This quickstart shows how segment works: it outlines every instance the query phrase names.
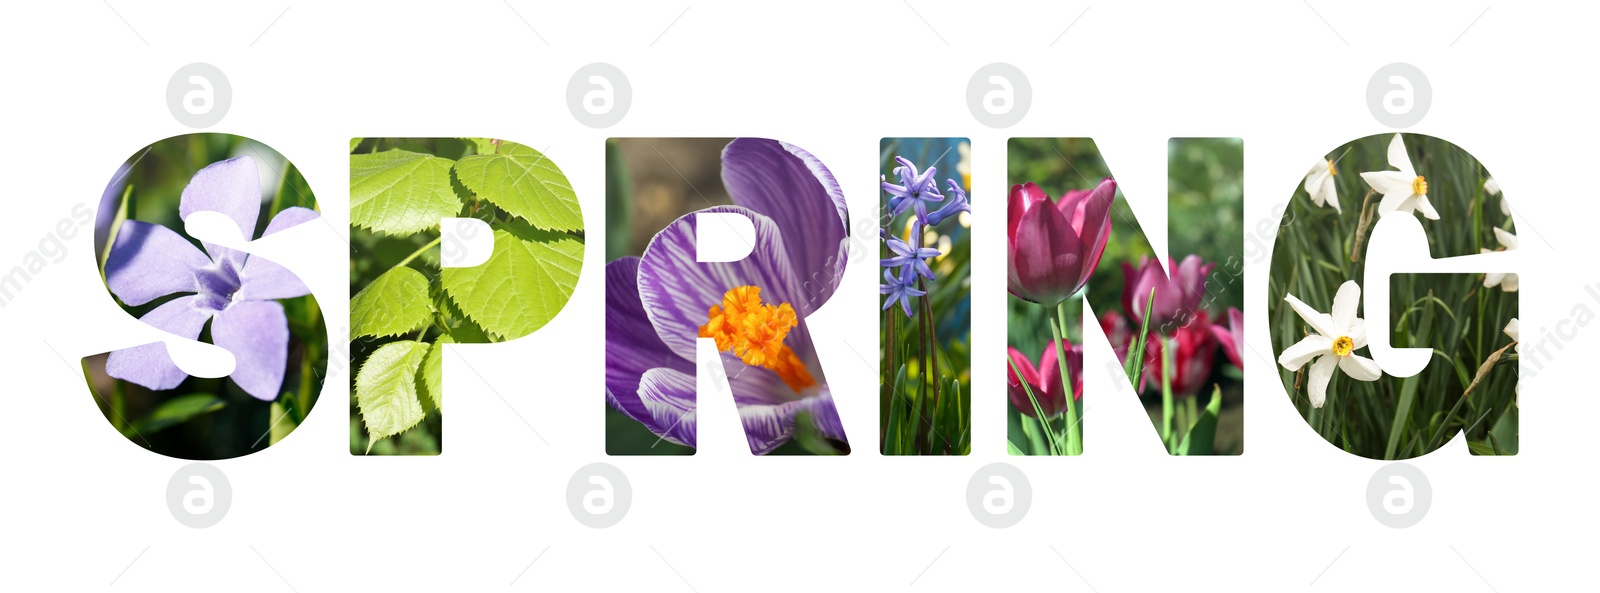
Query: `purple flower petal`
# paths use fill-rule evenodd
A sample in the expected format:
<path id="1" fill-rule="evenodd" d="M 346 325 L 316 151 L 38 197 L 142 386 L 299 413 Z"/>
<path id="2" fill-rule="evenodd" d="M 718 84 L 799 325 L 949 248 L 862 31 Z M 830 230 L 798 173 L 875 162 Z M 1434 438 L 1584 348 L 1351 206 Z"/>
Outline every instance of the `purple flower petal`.
<path id="1" fill-rule="evenodd" d="M 177 233 L 161 225 L 127 219 L 120 227 L 105 266 L 106 282 L 109 289 L 126 304 L 136 306 L 173 293 L 196 291 L 195 271 L 212 264 L 211 259 Z"/>
<path id="2" fill-rule="evenodd" d="M 841 250 L 848 235 L 848 214 L 843 192 L 829 170 L 813 156 L 799 147 L 768 139 L 740 138 L 730 143 L 723 152 L 723 181 L 734 203 L 766 216 L 775 222 L 781 235 L 787 239 L 786 249 L 796 276 L 815 285 L 813 299 L 818 306 L 829 298 L 840 282 L 846 258 Z"/>
<path id="3" fill-rule="evenodd" d="M 606 265 L 606 388 L 608 399 L 612 407 L 649 427 L 653 425 L 652 416 L 640 396 L 642 375 L 653 369 L 663 368 L 690 375 L 691 380 L 689 393 L 692 406 L 694 363 L 675 353 L 664 344 L 652 326 L 640 300 L 637 285 L 639 257 L 624 257 Z M 666 426 L 661 426 L 657 433 L 663 433 Z"/>
<path id="4" fill-rule="evenodd" d="M 282 210 L 271 219 L 261 235 L 262 238 L 312 220 L 319 218 L 319 214 L 314 210 L 302 207 L 287 207 Z"/>
<path id="5" fill-rule="evenodd" d="M 283 382 L 287 360 L 288 332 L 286 317 L 282 305 L 272 301 L 243 301 L 234 303 L 226 309 L 216 314 L 211 333 L 214 344 L 230 351 L 235 357 L 235 368 L 230 378 L 251 396 L 264 401 L 276 400 Z"/>
<path id="6" fill-rule="evenodd" d="M 295 274 L 278 264 L 258 255 L 250 255 L 240 273 L 240 286 L 237 298 L 241 300 L 261 301 L 300 297 L 309 294 L 309 290 Z"/>
<path id="7" fill-rule="evenodd" d="M 741 286 L 760 287 L 763 301 L 773 304 L 789 302 L 802 320 L 813 312 L 819 304 L 806 289 L 817 286 L 802 286 L 790 265 L 777 224 L 767 217 L 740 206 L 720 206 L 700 211 L 737 213 L 751 218 L 754 229 L 755 245 L 751 254 L 743 260 L 723 263 L 701 263 L 696 261 L 695 213 L 688 214 L 671 223 L 654 237 L 639 263 L 638 290 L 643 307 L 662 343 L 686 360 L 695 360 L 699 328 L 708 321 L 710 307 L 719 304 L 727 290 Z"/>
<path id="8" fill-rule="evenodd" d="M 131 382 L 153 390 L 163 390 L 175 388 L 189 376 L 172 361 L 162 341 L 111 351 L 106 362 L 105 372 L 111 377 Z M 184 296 L 165 303 L 146 313 L 140 320 L 149 325 L 180 337 L 196 340 L 207 320 L 212 318 L 214 311 L 201 305 L 202 299 L 196 296 Z"/>
<path id="9" fill-rule="evenodd" d="M 692 447 L 696 446 L 696 396 L 697 380 L 694 374 L 666 368 L 656 368 L 643 373 L 638 386 L 638 397 L 648 416 L 637 419 L 653 432 L 665 440 Z"/>
<path id="10" fill-rule="evenodd" d="M 270 300 L 299 297 L 309 294 L 309 290 L 298 276 L 271 260 L 255 255 L 248 255 L 239 273 L 241 284 L 238 299 L 243 300 Z M 288 207 L 276 214 L 262 233 L 262 238 L 303 223 L 317 219 L 319 215 L 313 210 L 300 207 Z"/>
<path id="11" fill-rule="evenodd" d="M 208 165 L 196 173 L 182 192 L 179 207 L 180 218 L 187 220 L 191 214 L 201 211 L 213 211 L 226 215 L 238 225 L 241 237 L 247 241 L 253 239 L 261 207 L 262 195 L 258 170 L 252 158 L 248 156 L 241 156 Z M 207 251 L 216 257 L 230 251 L 220 246 L 205 244 Z"/>
<path id="12" fill-rule="evenodd" d="M 841 441 L 845 440 L 843 428 L 830 394 L 825 390 L 817 395 L 777 405 L 743 405 L 738 409 L 752 454 L 765 455 L 793 438 L 797 416 L 802 412 L 809 412 L 809 417 L 821 434 Z"/>

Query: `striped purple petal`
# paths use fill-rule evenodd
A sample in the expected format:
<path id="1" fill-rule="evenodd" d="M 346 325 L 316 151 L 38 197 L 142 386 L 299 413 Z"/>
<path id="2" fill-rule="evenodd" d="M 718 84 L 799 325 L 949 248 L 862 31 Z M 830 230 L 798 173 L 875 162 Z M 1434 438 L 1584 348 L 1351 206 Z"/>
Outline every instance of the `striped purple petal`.
<path id="1" fill-rule="evenodd" d="M 665 346 L 652 326 L 639 298 L 637 283 L 639 257 L 624 257 L 606 265 L 606 388 L 608 401 L 612 407 L 650 428 L 659 435 L 663 435 L 666 426 L 655 426 L 652 414 L 640 397 L 642 375 L 653 369 L 664 369 L 690 375 L 690 401 L 692 406 L 694 364 Z"/>
<path id="2" fill-rule="evenodd" d="M 698 329 L 708 321 L 710 307 L 720 304 L 726 291 L 739 286 L 760 287 L 762 300 L 769 303 L 790 303 L 802 320 L 816 309 L 791 266 L 778 225 L 770 218 L 740 206 L 720 206 L 699 211 L 735 213 L 750 218 L 755 231 L 753 252 L 745 259 L 733 262 L 701 263 L 696 261 L 696 213 L 687 214 L 667 226 L 653 238 L 639 263 L 638 276 L 639 297 L 655 331 L 666 346 L 685 360 L 695 360 Z"/>
<path id="3" fill-rule="evenodd" d="M 786 238 L 785 250 L 796 276 L 811 285 L 811 309 L 818 307 L 831 296 L 842 278 L 847 253 L 848 211 L 842 190 L 830 171 L 815 157 L 799 147 L 769 139 L 739 138 L 730 143 L 723 151 L 723 181 L 734 203 L 761 214 L 775 222 L 781 235 Z"/>

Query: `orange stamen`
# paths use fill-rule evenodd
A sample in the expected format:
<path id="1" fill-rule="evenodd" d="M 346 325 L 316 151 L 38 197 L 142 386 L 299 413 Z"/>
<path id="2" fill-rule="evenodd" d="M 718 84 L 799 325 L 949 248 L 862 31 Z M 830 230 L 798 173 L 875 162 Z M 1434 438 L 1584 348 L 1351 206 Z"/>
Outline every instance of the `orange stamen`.
<path id="1" fill-rule="evenodd" d="M 781 303 L 775 306 L 764 303 L 760 297 L 760 287 L 740 286 L 727 290 L 720 304 L 710 306 L 708 322 L 699 328 L 699 337 L 713 339 L 719 351 L 732 352 L 746 364 L 774 370 L 792 389 L 797 391 L 815 384 L 815 379 L 810 375 L 803 362 L 783 342 L 790 330 L 798 325 L 798 318 L 791 304 Z"/>

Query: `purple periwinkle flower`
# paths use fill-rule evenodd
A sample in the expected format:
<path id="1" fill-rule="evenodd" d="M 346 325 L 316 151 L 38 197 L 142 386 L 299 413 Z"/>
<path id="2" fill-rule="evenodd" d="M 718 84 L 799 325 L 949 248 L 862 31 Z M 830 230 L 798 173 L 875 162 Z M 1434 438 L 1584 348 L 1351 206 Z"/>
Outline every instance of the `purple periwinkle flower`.
<path id="1" fill-rule="evenodd" d="M 949 218 L 957 215 L 962 212 L 972 212 L 966 193 L 954 179 L 947 179 L 948 190 L 953 194 L 951 201 L 927 216 L 927 225 L 936 227 Z"/>
<path id="2" fill-rule="evenodd" d="M 891 306 L 898 302 L 909 319 L 914 316 L 914 311 L 910 303 L 910 298 L 924 296 L 926 292 L 915 288 L 915 278 L 909 267 L 902 267 L 899 276 L 895 274 L 893 269 L 884 269 L 885 284 L 880 285 L 880 293 L 888 295 L 881 309 L 886 310 Z"/>
<path id="3" fill-rule="evenodd" d="M 907 159 L 897 156 L 896 161 L 901 165 L 893 170 L 901 182 L 897 185 L 884 180 L 881 184 L 882 189 L 890 195 L 889 206 L 893 216 L 899 216 L 909 208 L 913 209 L 919 222 L 927 227 L 928 221 L 927 204 L 943 201 L 944 196 L 939 193 L 934 176 L 937 171 L 937 167 L 930 167 L 925 171 L 919 173 L 917 167 Z"/>
<path id="4" fill-rule="evenodd" d="M 278 397 L 286 369 L 289 333 L 284 308 L 275 300 L 309 295 L 309 290 L 292 272 L 269 260 L 206 242 L 203 252 L 182 235 L 162 225 L 127 219 L 119 228 L 104 268 L 107 287 L 124 303 L 135 307 L 172 294 L 185 294 L 153 308 L 140 319 L 151 326 L 194 341 L 210 321 L 212 342 L 233 354 L 236 364 L 230 379 L 251 396 L 268 402 Z M 250 156 L 242 156 L 210 164 L 196 173 L 181 194 L 179 214 L 185 220 L 194 212 L 211 211 L 227 215 L 237 224 L 243 237 L 253 237 L 263 200 L 257 167 Z M 112 351 L 106 363 L 106 374 L 155 390 L 175 389 L 188 375 L 174 364 L 161 341 Z M 307 208 L 289 206 L 274 216 L 262 233 L 263 237 L 316 218 L 319 214 Z"/>
<path id="5" fill-rule="evenodd" d="M 608 404 L 669 442 L 696 446 L 696 349 L 702 336 L 716 339 L 726 377 L 752 453 L 765 454 L 792 439 L 798 418 L 807 417 L 821 435 L 844 442 L 845 433 L 804 318 L 826 302 L 838 287 L 848 256 L 848 219 L 844 194 L 829 170 L 812 155 L 798 147 L 768 139 L 737 138 L 722 153 L 723 181 L 735 205 L 719 206 L 684 215 L 655 234 L 642 257 L 622 257 L 606 265 L 606 389 Z M 734 213 L 750 218 L 755 228 L 753 252 L 743 260 L 721 263 L 697 262 L 695 227 L 698 213 Z"/>
<path id="6" fill-rule="evenodd" d="M 934 273 L 926 263 L 926 259 L 940 255 L 939 250 L 934 248 L 915 248 L 899 238 L 880 229 L 880 234 L 889 250 L 893 253 L 893 257 L 880 260 L 880 265 L 887 267 L 909 267 L 916 273 L 931 281 L 935 279 Z M 912 235 L 918 237 L 921 233 L 921 226 L 913 224 Z"/>

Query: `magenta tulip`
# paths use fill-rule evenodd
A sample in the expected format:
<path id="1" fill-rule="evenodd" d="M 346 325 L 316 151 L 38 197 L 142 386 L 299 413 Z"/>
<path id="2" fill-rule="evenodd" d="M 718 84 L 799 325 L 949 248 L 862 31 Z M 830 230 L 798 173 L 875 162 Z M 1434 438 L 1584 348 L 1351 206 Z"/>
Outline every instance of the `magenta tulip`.
<path id="1" fill-rule="evenodd" d="M 1190 397 L 1201 391 L 1211 373 L 1216 355 L 1218 340 L 1212 332 L 1212 325 L 1206 312 L 1199 309 L 1188 324 L 1181 326 L 1169 337 L 1152 336 L 1147 340 L 1143 382 L 1144 386 L 1151 389 L 1161 389 L 1162 367 L 1165 361 L 1163 350 L 1167 343 L 1173 343 L 1171 388 L 1174 397 Z"/>
<path id="2" fill-rule="evenodd" d="M 1055 344 L 1050 342 L 1045 347 L 1037 366 L 1022 352 L 1014 348 L 1008 348 L 1010 361 L 1015 364 L 1015 371 L 1009 364 L 1006 370 L 1010 402 L 1018 411 L 1030 417 L 1037 417 L 1033 404 L 1029 399 L 1028 392 L 1022 385 L 1025 381 L 1047 418 L 1053 418 L 1066 411 L 1066 395 L 1063 389 Z M 1082 400 L 1082 344 L 1063 343 L 1067 355 L 1068 371 L 1072 379 L 1074 400 Z M 1020 382 L 1017 371 L 1022 375 Z"/>
<path id="3" fill-rule="evenodd" d="M 1052 308 L 1081 289 L 1094 271 L 1102 255 L 1111 230 L 1110 210 L 1115 194 L 1116 182 L 1108 177 L 1092 190 L 1069 191 L 1054 203 L 1040 187 L 1032 182 L 1011 186 L 1008 207 L 1008 286 L 1011 295 Z"/>
<path id="4" fill-rule="evenodd" d="M 1135 337 L 1134 333 L 1135 328 L 1130 327 L 1125 317 L 1115 311 L 1108 311 L 1100 317 L 1099 322 L 1103 331 L 1110 342 L 1120 363 L 1125 363 L 1130 349 L 1134 346 Z"/>
<path id="5" fill-rule="evenodd" d="M 1211 330 L 1230 361 L 1234 366 L 1242 370 L 1242 363 L 1241 350 L 1244 346 L 1243 339 L 1243 328 L 1244 324 L 1242 312 L 1237 308 L 1230 307 L 1227 313 L 1228 327 L 1224 328 L 1221 324 L 1211 326 Z"/>
<path id="6" fill-rule="evenodd" d="M 1189 255 L 1179 262 L 1168 261 L 1171 277 L 1167 276 L 1155 260 L 1142 255 L 1138 268 L 1123 262 L 1124 282 L 1122 304 L 1135 327 L 1142 327 L 1145 322 L 1147 304 L 1153 288 L 1155 293 L 1153 306 L 1148 313 L 1150 329 L 1165 335 L 1173 335 L 1178 328 L 1185 325 L 1195 316 L 1206 289 L 1205 283 L 1216 263 L 1204 263 L 1197 255 Z"/>

